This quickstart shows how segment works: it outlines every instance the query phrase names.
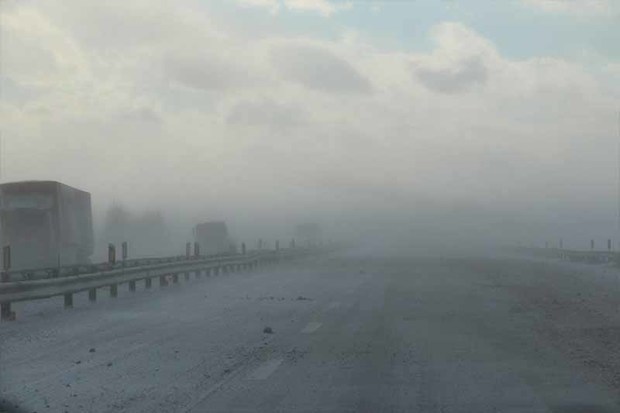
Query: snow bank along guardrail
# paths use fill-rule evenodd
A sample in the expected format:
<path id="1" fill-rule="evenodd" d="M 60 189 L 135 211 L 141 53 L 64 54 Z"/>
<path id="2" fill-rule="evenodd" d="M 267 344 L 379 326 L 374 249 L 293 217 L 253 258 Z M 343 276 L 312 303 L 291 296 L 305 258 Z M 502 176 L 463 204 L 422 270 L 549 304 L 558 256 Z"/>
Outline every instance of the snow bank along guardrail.
<path id="1" fill-rule="evenodd" d="M 52 275 L 24 279 L 23 274 L 16 272 L 3 273 L 0 285 L 0 319 L 6 321 L 15 320 L 15 312 L 11 310 L 11 303 L 34 300 L 63 295 L 65 308 L 71 308 L 73 304 L 73 294 L 87 290 L 91 302 L 96 301 L 98 288 L 109 288 L 110 297 L 116 297 L 119 284 L 128 284 L 129 291 L 136 292 L 136 282 L 144 280 L 145 289 L 151 288 L 153 279 L 158 277 L 161 288 L 171 283 L 178 283 L 182 274 L 187 281 L 193 273 L 197 278 L 206 275 L 254 269 L 263 264 L 303 257 L 319 253 L 320 249 L 302 248 L 271 251 L 258 251 L 240 254 L 211 257 L 195 257 L 180 259 L 176 257 L 159 259 L 137 260 L 141 265 L 134 263 L 124 266 L 101 264 L 95 272 L 90 271 L 65 274 L 64 276 Z M 29 271 L 29 273 L 41 275 L 44 271 Z"/>
<path id="2" fill-rule="evenodd" d="M 606 263 L 620 263 L 620 253 L 612 251 L 598 251 L 594 250 L 590 251 L 571 250 L 567 249 L 549 248 L 529 248 L 524 247 L 515 249 L 519 252 L 534 256 L 545 258 L 553 258 L 566 260 L 576 262 L 582 262 L 595 264 Z"/>

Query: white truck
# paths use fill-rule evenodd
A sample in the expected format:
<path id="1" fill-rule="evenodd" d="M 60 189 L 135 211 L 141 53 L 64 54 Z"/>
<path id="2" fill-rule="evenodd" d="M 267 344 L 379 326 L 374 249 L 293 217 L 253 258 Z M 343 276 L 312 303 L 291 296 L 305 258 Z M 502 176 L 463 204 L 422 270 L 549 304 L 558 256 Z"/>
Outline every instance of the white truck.
<path id="1" fill-rule="evenodd" d="M 0 238 L 3 246 L 10 246 L 12 269 L 32 269 L 88 263 L 94 249 L 91 200 L 90 193 L 53 181 L 25 181 L 0 184 Z"/>

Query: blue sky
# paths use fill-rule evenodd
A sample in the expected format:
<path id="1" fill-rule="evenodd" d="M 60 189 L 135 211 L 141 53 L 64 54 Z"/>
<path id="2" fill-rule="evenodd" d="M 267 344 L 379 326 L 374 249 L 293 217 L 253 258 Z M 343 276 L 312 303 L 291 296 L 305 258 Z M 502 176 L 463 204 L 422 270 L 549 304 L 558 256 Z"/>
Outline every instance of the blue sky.
<path id="1" fill-rule="evenodd" d="M 603 59 L 620 60 L 620 19 L 617 6 L 611 4 L 609 12 L 594 13 L 586 10 L 582 13 L 555 11 L 549 11 L 518 0 L 506 1 L 472 0 L 465 2 L 454 0 L 389 0 L 385 1 L 357 0 L 351 1 L 341 0 L 331 1 L 335 5 L 352 4 L 350 8 L 335 13 L 327 17 L 317 13 L 293 10 L 281 7 L 276 14 L 266 7 L 250 7 L 226 0 L 218 0 L 216 9 L 219 13 L 228 14 L 247 25 L 267 27 L 271 30 L 278 29 L 292 33 L 332 38 L 340 36 L 344 30 L 355 30 L 366 40 L 383 48 L 407 51 L 427 51 L 432 47 L 426 34 L 431 27 L 443 21 L 454 21 L 463 23 L 494 42 L 504 56 L 511 58 L 522 58 L 547 56 L 576 59 L 598 57 Z"/>

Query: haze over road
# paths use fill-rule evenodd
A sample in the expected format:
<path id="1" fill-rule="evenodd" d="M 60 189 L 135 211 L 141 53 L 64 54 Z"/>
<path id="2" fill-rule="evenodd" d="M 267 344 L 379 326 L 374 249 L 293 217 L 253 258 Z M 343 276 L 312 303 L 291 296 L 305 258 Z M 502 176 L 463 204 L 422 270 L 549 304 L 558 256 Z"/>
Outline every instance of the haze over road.
<path id="1" fill-rule="evenodd" d="M 456 258 L 372 257 L 343 253 L 293 264 L 197 280 L 164 289 L 142 290 L 133 295 L 123 291 L 116 300 L 103 299 L 93 306 L 76 297 L 74 310 L 62 311 L 60 299 L 21 306 L 18 321 L 0 327 L 2 373 L 0 383 L 3 398 L 29 412 L 207 412 L 277 412 L 596 412 L 617 411 L 620 374 L 619 274 L 609 267 L 590 267 L 515 258 Z M 272 335 L 263 331 L 271 326 Z"/>

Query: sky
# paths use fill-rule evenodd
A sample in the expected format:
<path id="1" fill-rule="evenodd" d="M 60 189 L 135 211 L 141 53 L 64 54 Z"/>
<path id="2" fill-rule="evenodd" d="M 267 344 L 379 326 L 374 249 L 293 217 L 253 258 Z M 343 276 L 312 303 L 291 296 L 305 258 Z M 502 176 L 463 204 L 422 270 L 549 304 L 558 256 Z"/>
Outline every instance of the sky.
<path id="1" fill-rule="evenodd" d="M 528 243 L 565 237 L 588 246 L 590 237 L 618 238 L 618 158 L 620 95 L 620 1 L 614 0 L 385 0 L 138 0 L 126 2 L 85 0 L 1 0 L 0 5 L 0 132 L 2 136 L 2 181 L 55 180 L 90 191 L 99 217 L 115 201 L 137 210 L 159 209 L 188 222 L 220 218 L 257 231 L 315 219 L 335 228 L 365 224 L 367 235 L 386 227 L 423 234 L 457 235 L 467 243 L 468 234 L 491 235 Z"/>

